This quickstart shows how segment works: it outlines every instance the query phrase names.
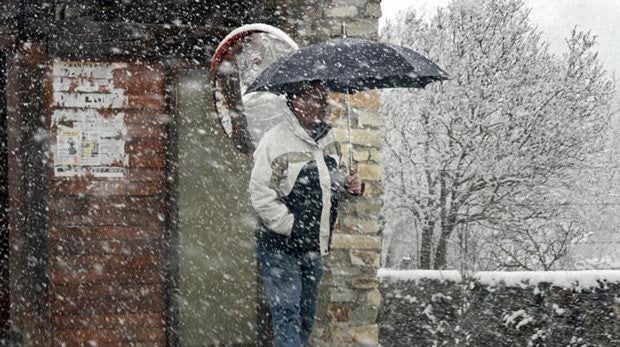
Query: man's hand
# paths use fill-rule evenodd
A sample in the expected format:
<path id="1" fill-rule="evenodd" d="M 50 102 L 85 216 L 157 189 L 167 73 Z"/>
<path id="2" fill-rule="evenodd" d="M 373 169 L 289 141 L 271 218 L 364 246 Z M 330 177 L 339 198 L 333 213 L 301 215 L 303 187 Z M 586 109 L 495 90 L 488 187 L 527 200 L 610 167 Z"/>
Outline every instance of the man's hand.
<path id="1" fill-rule="evenodd" d="M 348 192 L 353 195 L 362 195 L 363 193 L 364 188 L 364 184 L 358 174 L 352 171 L 346 178 L 345 181 L 345 187 L 347 191 Z"/>

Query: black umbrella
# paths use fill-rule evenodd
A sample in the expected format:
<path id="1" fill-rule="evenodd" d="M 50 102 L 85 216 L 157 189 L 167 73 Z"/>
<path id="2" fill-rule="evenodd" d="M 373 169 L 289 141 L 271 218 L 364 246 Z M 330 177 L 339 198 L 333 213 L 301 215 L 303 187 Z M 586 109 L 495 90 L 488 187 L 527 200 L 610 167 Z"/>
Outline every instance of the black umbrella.
<path id="1" fill-rule="evenodd" d="M 448 79 L 448 74 L 433 62 L 410 49 L 392 44 L 346 37 L 346 25 L 342 24 L 343 38 L 308 46 L 280 59 L 264 70 L 248 88 L 245 93 L 263 91 L 279 94 L 296 91 L 306 83 L 312 81 L 322 81 L 331 91 L 345 93 L 345 99 L 348 135 L 348 144 L 352 147 L 351 136 L 348 94 L 363 90 L 389 88 L 423 88 L 429 83 Z M 352 155 L 349 155 L 349 168 L 352 168 Z"/>
<path id="2" fill-rule="evenodd" d="M 343 38 L 305 47 L 296 52 L 277 61 L 262 72 L 248 88 L 245 93 L 261 91 L 266 91 L 278 94 L 295 91 L 305 82 L 318 80 L 323 81 L 330 90 L 345 93 L 378 88 L 421 88 L 434 81 L 444 80 L 448 78 L 448 74 L 430 60 L 407 48 L 386 43 L 370 41 L 361 39 Z"/>

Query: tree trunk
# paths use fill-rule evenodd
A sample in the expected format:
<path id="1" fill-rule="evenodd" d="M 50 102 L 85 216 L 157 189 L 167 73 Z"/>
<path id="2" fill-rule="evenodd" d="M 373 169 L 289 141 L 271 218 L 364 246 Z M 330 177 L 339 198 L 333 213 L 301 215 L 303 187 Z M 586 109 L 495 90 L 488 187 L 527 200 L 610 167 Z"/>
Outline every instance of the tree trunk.
<path id="1" fill-rule="evenodd" d="M 420 251 L 420 269 L 431 269 L 432 240 L 434 225 L 435 224 L 434 220 L 429 220 L 426 224 L 422 229 L 422 237 Z"/>
<path id="2" fill-rule="evenodd" d="M 435 256 L 434 269 L 438 270 L 441 269 L 445 269 L 447 262 L 447 242 L 455 228 L 456 217 L 456 213 L 452 211 L 451 212 L 446 220 L 442 222 L 441 232 L 436 251 Z"/>

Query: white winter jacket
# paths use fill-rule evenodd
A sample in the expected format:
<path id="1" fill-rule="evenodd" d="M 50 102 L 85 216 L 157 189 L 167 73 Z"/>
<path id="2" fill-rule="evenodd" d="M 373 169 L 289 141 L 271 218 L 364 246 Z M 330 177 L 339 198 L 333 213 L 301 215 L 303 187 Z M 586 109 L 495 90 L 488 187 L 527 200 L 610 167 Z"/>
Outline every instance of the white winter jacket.
<path id="1" fill-rule="evenodd" d="M 319 179 L 321 200 L 319 237 L 320 241 L 320 252 L 323 256 L 328 253 L 330 238 L 330 215 L 332 204 L 332 197 L 334 186 L 343 187 L 344 180 L 347 170 L 341 166 L 341 154 L 340 147 L 331 130 L 323 137 L 316 141 L 308 134 L 293 115 L 289 114 L 286 119 L 267 132 L 263 137 L 254 153 L 254 166 L 252 171 L 249 189 L 253 208 L 264 226 L 270 231 L 289 238 L 296 218 L 289 207 L 283 201 L 291 192 L 298 180 L 299 172 L 310 162 L 315 160 Z M 338 171 L 329 170 L 326 160 L 337 165 Z"/>

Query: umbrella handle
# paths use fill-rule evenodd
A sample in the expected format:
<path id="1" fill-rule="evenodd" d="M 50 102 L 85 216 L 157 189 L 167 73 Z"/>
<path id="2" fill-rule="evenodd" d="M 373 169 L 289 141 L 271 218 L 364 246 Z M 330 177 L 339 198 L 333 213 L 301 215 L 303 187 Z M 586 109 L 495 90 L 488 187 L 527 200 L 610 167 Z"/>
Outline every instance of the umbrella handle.
<path id="1" fill-rule="evenodd" d="M 344 95 L 347 123 L 347 134 L 348 152 L 349 169 L 353 170 L 353 148 L 351 132 L 351 123 L 349 97 L 349 93 L 348 89 L 347 89 Z"/>
<path id="2" fill-rule="evenodd" d="M 348 154 L 349 164 L 349 174 L 352 175 L 356 174 L 356 170 L 353 169 L 353 147 L 351 134 L 350 115 L 349 94 L 347 90 L 344 96 L 345 98 L 346 114 L 347 120 L 348 140 L 349 156 Z M 365 191 L 365 182 L 362 181 L 361 186 L 361 190 L 359 194 L 351 194 L 357 196 L 362 196 Z"/>
<path id="3" fill-rule="evenodd" d="M 353 146 L 351 138 L 350 110 L 349 97 L 349 92 L 348 87 L 344 95 L 346 108 L 347 126 L 348 141 L 349 151 L 349 171 L 350 175 L 354 175 L 356 172 L 353 168 Z M 346 22 L 342 21 L 341 27 L 342 33 L 342 38 L 347 38 Z M 362 181 L 361 186 L 361 190 L 359 194 L 353 194 L 361 197 L 364 193 L 365 189 L 365 182 Z"/>

